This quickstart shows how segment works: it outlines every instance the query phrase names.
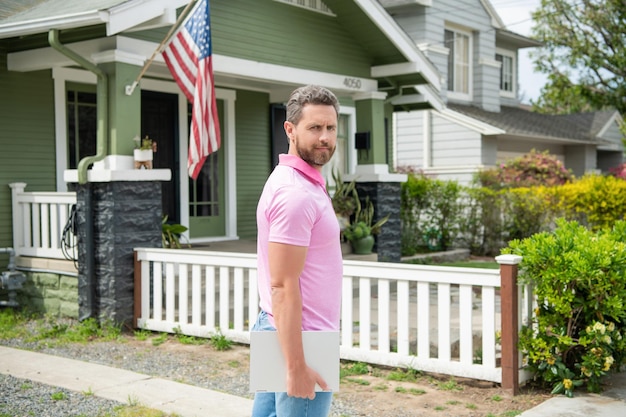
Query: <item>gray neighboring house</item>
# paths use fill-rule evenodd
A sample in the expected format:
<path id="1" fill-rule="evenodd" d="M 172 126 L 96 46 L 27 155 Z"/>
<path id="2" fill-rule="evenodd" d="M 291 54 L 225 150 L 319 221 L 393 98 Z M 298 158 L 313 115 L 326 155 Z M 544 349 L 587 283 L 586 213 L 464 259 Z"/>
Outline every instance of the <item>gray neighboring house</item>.
<path id="1" fill-rule="evenodd" d="M 410 110 L 395 113 L 395 166 L 416 168 L 437 178 L 469 183 L 476 172 L 529 152 L 534 149 L 556 155 L 577 177 L 589 172 L 603 172 L 622 163 L 624 150 L 620 128 L 621 116 L 616 110 L 566 115 L 545 115 L 532 112 L 520 103 L 518 87 L 518 53 L 520 49 L 541 46 L 536 41 L 507 30 L 488 0 L 441 0 L 378 0 L 434 64 L 442 75 L 441 97 L 446 104 L 443 108 L 418 111 Z"/>

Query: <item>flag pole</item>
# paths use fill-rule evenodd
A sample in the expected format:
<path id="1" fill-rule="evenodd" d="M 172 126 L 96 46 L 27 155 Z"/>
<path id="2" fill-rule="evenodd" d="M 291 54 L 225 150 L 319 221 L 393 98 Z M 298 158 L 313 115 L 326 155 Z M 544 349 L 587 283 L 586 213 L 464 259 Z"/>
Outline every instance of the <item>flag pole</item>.
<path id="1" fill-rule="evenodd" d="M 141 71 L 134 82 L 130 85 L 125 85 L 125 94 L 129 96 L 132 95 L 138 83 L 152 63 L 158 53 L 160 53 L 163 47 L 169 40 L 172 34 L 180 25 L 182 21 L 186 16 L 194 3 L 196 3 L 196 0 L 191 0 L 187 5 L 175 23 L 170 29 L 163 40 L 155 50 L 150 58 L 144 65 Z"/>

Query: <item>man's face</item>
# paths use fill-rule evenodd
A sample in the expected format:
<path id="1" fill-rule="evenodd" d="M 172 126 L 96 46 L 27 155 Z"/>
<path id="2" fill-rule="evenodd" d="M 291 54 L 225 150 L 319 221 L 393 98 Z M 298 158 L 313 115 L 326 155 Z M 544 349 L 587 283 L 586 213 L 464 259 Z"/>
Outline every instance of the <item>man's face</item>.
<path id="1" fill-rule="evenodd" d="M 285 122 L 285 129 L 290 141 L 289 154 L 296 155 L 315 168 L 319 169 L 330 160 L 334 153 L 336 148 L 337 134 L 337 115 L 333 106 L 308 104 L 303 107 L 301 120 L 295 125 L 289 122 Z"/>

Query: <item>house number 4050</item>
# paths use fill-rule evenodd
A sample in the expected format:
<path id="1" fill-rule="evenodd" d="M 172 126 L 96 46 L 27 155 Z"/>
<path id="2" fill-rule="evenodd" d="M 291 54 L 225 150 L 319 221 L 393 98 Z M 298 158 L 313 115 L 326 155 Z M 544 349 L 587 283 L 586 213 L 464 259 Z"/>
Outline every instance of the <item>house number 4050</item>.
<path id="1" fill-rule="evenodd" d="M 361 87 L 361 80 L 357 78 L 350 78 L 346 77 L 343 82 L 346 87 L 356 89 L 360 89 Z"/>

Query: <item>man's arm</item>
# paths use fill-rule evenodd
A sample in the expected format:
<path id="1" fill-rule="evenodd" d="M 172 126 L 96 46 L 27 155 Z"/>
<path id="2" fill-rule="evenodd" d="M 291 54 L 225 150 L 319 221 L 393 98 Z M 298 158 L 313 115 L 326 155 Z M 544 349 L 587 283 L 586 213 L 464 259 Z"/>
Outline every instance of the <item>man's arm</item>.
<path id="1" fill-rule="evenodd" d="M 328 386 L 318 373 L 307 366 L 304 356 L 302 341 L 302 302 L 299 281 L 300 275 L 303 269 L 307 253 L 307 247 L 270 242 L 268 248 L 269 267 L 271 276 L 272 298 L 272 309 L 282 351 L 286 361 L 287 373 L 287 392 L 289 396 L 314 399 L 315 395 L 315 384 L 317 383 L 322 389 L 327 390 Z"/>

